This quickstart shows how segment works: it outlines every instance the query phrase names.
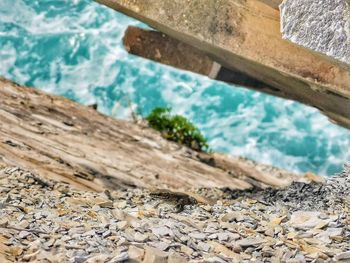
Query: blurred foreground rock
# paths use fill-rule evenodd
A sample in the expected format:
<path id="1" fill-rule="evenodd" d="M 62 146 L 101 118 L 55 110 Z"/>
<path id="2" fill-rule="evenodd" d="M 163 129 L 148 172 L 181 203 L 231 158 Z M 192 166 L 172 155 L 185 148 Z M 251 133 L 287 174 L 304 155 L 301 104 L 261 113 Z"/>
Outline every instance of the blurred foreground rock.
<path id="1" fill-rule="evenodd" d="M 272 167 L 260 165 L 248 160 L 216 154 L 199 153 L 165 140 L 156 132 L 143 125 L 108 118 L 91 109 L 57 96 L 51 96 L 37 90 L 23 87 L 1 78 L 0 86 L 0 262 L 87 262 L 142 262 L 146 263 L 165 262 L 169 263 L 180 262 L 331 262 L 335 260 L 346 263 L 350 259 L 349 202 L 350 189 L 349 168 L 342 174 L 328 180 L 313 174 L 298 176 Z"/>
<path id="2" fill-rule="evenodd" d="M 247 189 L 255 186 L 264 187 L 273 185 L 279 187 L 287 185 L 296 179 L 301 180 L 308 180 L 285 171 L 267 166 L 259 165 L 253 162 L 239 158 L 232 158 L 224 155 L 199 153 L 177 144 L 163 139 L 160 134 L 144 125 L 113 119 L 103 115 L 92 109 L 60 97 L 48 95 L 40 91 L 19 86 L 4 79 L 0 79 L 0 164 L 19 166 L 36 172 L 40 176 L 68 183 L 80 189 L 88 189 L 98 191 L 106 189 L 113 189 L 135 187 L 156 188 L 167 188 L 187 191 L 193 188 L 210 187 L 241 189 Z"/>

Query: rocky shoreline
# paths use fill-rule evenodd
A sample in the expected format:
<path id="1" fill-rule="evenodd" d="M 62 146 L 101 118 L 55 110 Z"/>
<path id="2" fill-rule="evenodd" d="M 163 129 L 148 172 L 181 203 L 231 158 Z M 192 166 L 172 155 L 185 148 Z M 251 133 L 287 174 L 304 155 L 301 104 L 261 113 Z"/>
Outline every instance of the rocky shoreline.
<path id="1" fill-rule="evenodd" d="M 248 189 L 253 187 L 285 186 L 296 180 L 311 181 L 306 177 L 301 177 L 293 173 L 266 165 L 262 165 L 242 158 L 235 158 L 216 153 L 212 154 L 200 153 L 178 144 L 166 140 L 156 131 L 144 125 L 115 119 L 102 115 L 95 110 L 58 96 L 53 96 L 37 90 L 20 86 L 10 81 L 0 78 L 0 164 L 11 166 L 18 166 L 36 172 L 40 177 L 65 182 L 81 190 L 103 191 L 105 189 L 119 189 L 131 187 L 142 188 L 163 188 L 187 190 L 194 188 L 227 187 L 233 189 Z"/>
<path id="2" fill-rule="evenodd" d="M 94 110 L 57 96 L 48 95 L 40 91 L 24 87 L 0 78 L 0 214 L 0 262 L 143 262 L 147 263 L 166 262 L 332 262 L 337 261 L 350 262 L 349 199 L 350 180 L 348 166 L 343 173 L 327 180 L 314 174 L 299 175 L 241 158 L 233 158 L 225 155 L 200 153 L 166 140 L 148 126 L 113 119 L 100 114 Z"/>
<path id="3" fill-rule="evenodd" d="M 324 178 L 324 181 L 316 181 L 312 183 L 294 182 L 288 187 L 284 189 L 268 188 L 270 189 L 259 189 L 255 188 L 243 191 L 233 192 L 231 197 L 234 198 L 241 197 L 257 199 L 272 205 L 276 203 L 286 207 L 290 210 L 324 210 L 332 213 L 337 212 L 344 211 L 350 203 L 350 166 L 345 165 L 344 172 L 328 178 Z"/>
<path id="4" fill-rule="evenodd" d="M 350 262 L 350 249 L 349 208 L 346 200 L 349 189 L 349 170 L 329 180 L 322 186 L 316 183 L 309 184 L 310 189 L 324 188 L 320 195 L 310 191 L 300 192 L 305 199 L 300 202 L 301 196 L 290 194 L 296 192 L 296 186 L 274 192 L 270 189 L 263 190 L 250 196 L 239 191 L 228 192 L 216 189 L 222 195 L 216 195 L 217 200 L 211 199 L 215 189 L 201 189 L 192 195 L 173 192 L 168 190 L 122 189 L 100 193 L 77 190 L 66 184 L 53 181 L 16 167 L 5 167 L 0 170 L 0 262 L 181 262 Z M 288 194 L 288 201 L 280 198 L 282 191 Z M 303 205 L 304 201 L 309 205 L 312 199 L 316 202 L 313 207 Z M 182 209 L 178 209 L 178 203 L 183 203 Z"/>

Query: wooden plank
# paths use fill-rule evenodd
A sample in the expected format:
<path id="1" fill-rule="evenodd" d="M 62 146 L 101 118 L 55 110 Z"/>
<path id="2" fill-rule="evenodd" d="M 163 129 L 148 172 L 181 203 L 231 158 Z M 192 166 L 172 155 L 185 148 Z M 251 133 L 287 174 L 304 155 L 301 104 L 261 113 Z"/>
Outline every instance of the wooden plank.
<path id="1" fill-rule="evenodd" d="M 195 0 L 191 1 L 183 0 L 156 0 L 152 1 L 140 0 L 96 0 L 99 2 L 144 22 L 158 30 L 183 42 L 191 45 L 204 52 L 214 60 L 229 69 L 236 70 L 273 87 L 285 97 L 285 93 L 289 97 L 320 109 L 335 122 L 350 128 L 350 72 L 345 69 L 302 48 L 282 39 L 280 31 L 280 20 L 279 11 L 257 0 Z"/>
<path id="2" fill-rule="evenodd" d="M 130 54 L 136 55 L 145 58 L 181 69 L 204 75 L 216 80 L 235 85 L 243 86 L 255 90 L 288 99 L 296 99 L 287 93 L 282 93 L 278 90 L 268 84 L 253 78 L 245 73 L 223 67 L 210 58 L 203 52 L 191 46 L 181 42 L 158 31 L 147 30 L 131 26 L 125 31 L 123 39 L 124 46 Z"/>
<path id="3" fill-rule="evenodd" d="M 272 7 L 273 8 L 278 10 L 279 9 L 279 5 L 284 1 L 282 0 L 259 0 L 262 2 Z"/>
<path id="4" fill-rule="evenodd" d="M 0 77 L 0 165 L 17 166 L 31 171 L 43 177 L 66 182 L 78 188 L 99 191 L 106 189 L 128 188 L 134 186 L 139 187 L 181 189 L 186 190 L 199 187 L 229 187 L 235 189 L 243 189 L 250 188 L 252 179 L 256 184 L 263 186 L 269 185 L 281 186 L 289 183 L 297 177 L 293 174 L 277 169 L 268 168 L 269 173 L 260 170 L 262 166 L 237 158 L 232 158 L 218 154 L 214 155 L 197 152 L 162 138 L 159 133 L 143 125 L 120 120 L 116 120 L 100 114 L 94 110 L 60 97 L 48 95 L 40 91 L 19 86 Z M 250 180 L 238 179 L 244 176 Z"/>
<path id="5" fill-rule="evenodd" d="M 123 42 L 126 49 L 129 53 L 149 59 L 160 63 L 207 76 L 214 79 L 223 81 L 231 84 L 243 86 L 266 92 L 273 94 L 274 89 L 263 83 L 243 73 L 225 68 L 218 64 L 203 52 L 189 45 L 179 41 L 164 34 L 153 30 L 146 30 L 131 26 L 126 31 L 123 38 Z"/>
<path id="6" fill-rule="evenodd" d="M 137 55 L 156 61 L 160 62 L 164 64 L 173 66 L 180 69 L 186 70 L 204 75 L 210 75 L 214 62 L 214 61 L 207 56 L 201 51 L 191 46 L 172 38 L 170 38 L 164 34 L 154 31 L 148 31 L 133 27 L 129 27 L 125 33 L 123 40 L 124 45 L 128 52 Z"/>

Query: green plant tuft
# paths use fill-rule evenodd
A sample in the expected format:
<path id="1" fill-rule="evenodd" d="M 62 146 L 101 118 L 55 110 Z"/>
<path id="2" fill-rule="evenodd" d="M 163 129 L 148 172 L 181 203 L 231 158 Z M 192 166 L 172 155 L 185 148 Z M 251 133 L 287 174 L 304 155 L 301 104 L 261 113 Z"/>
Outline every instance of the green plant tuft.
<path id="1" fill-rule="evenodd" d="M 198 128 L 194 126 L 191 122 L 184 117 L 179 115 L 171 115 L 171 108 L 166 108 L 156 107 L 146 118 L 150 127 L 162 133 L 162 136 L 167 139 L 187 146 L 197 151 L 209 151 L 209 147 L 206 139 L 201 133 Z"/>

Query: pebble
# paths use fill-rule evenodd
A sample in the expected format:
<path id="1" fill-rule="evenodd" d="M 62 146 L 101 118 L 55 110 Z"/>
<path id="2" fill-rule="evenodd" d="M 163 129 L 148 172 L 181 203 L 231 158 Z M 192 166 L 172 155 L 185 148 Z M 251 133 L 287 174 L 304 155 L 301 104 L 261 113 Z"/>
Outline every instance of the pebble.
<path id="1" fill-rule="evenodd" d="M 9 223 L 7 219 L 0 219 L 0 228 L 6 228 L 7 227 Z"/>
<path id="2" fill-rule="evenodd" d="M 342 261 L 346 260 L 349 260 L 350 262 L 350 251 L 346 251 L 348 252 L 343 252 L 338 254 L 335 256 L 335 260 L 339 260 L 337 261 L 344 260 Z"/>
<path id="3" fill-rule="evenodd" d="M 220 242 L 229 241 L 236 240 L 240 238 L 240 235 L 238 234 L 234 234 L 229 232 L 225 232 L 223 233 L 218 233 L 217 236 Z"/>
<path id="4" fill-rule="evenodd" d="M 143 263 L 166 263 L 168 258 L 168 253 L 162 251 L 158 249 L 147 246 L 145 248 L 145 254 L 144 258 Z"/>
<path id="5" fill-rule="evenodd" d="M 24 239 L 28 237 L 30 234 L 31 236 L 31 233 L 27 231 L 21 231 L 18 235 L 18 236 L 20 239 Z"/>
<path id="6" fill-rule="evenodd" d="M 147 241 L 149 237 L 147 236 L 149 235 L 145 235 L 138 232 L 136 232 L 134 236 L 135 243 L 136 242 L 143 242 Z"/>
<path id="7" fill-rule="evenodd" d="M 47 257 L 56 262 L 85 262 L 89 263 L 108 262 L 144 262 L 148 263 L 165 262 L 171 263 L 194 262 L 216 262 L 220 263 L 237 262 L 315 262 L 350 261 L 348 238 L 350 234 L 348 227 L 347 210 L 335 205 L 338 211 L 292 209 L 279 203 L 273 204 L 242 195 L 239 199 L 234 200 L 230 192 L 213 205 L 201 204 L 191 205 L 189 209 L 178 212 L 173 209 L 165 210 L 167 200 L 155 200 L 146 189 L 122 189 L 110 192 L 113 201 L 107 199 L 105 194 L 80 191 L 63 184 L 49 181 L 47 185 L 36 185 L 32 187 L 29 179 L 34 181 L 35 175 L 21 169 L 10 170 L 0 168 L 0 195 L 11 193 L 10 205 L 22 205 L 28 213 L 4 204 L 0 210 L 0 262 L 3 246 L 9 246 L 8 255 L 11 260 L 20 262 L 27 261 L 39 262 Z M 280 195 L 280 191 L 264 190 L 260 194 L 268 201 L 274 198 L 268 194 Z M 292 193 L 298 189 L 294 185 L 289 191 L 289 203 L 295 198 L 300 204 L 300 200 Z M 349 183 L 349 179 L 343 179 L 342 183 Z M 199 191 L 211 193 L 207 188 Z M 335 185 L 335 178 L 330 185 Z"/>
<path id="8" fill-rule="evenodd" d="M 255 247 L 260 245 L 266 242 L 266 241 L 260 238 L 256 238 L 252 237 L 254 238 L 246 238 L 241 240 L 236 243 L 243 248 L 251 247 Z"/>
<path id="9" fill-rule="evenodd" d="M 204 233 L 193 232 L 189 234 L 190 237 L 198 240 L 205 240 L 206 238 L 206 234 Z"/>
<path id="10" fill-rule="evenodd" d="M 173 252 L 169 254 L 168 258 L 167 263 L 186 263 L 189 261 L 183 256 L 182 256 L 178 253 Z"/>
<path id="11" fill-rule="evenodd" d="M 162 237 L 165 236 L 172 236 L 173 234 L 171 230 L 167 227 L 163 226 L 164 227 L 160 227 L 152 228 L 151 231 L 152 231 L 154 235 Z"/>
<path id="12" fill-rule="evenodd" d="M 198 246 L 197 244 L 198 249 L 205 252 L 209 252 L 211 248 L 212 247 L 208 244 L 204 242 L 198 242 Z"/>
<path id="13" fill-rule="evenodd" d="M 180 247 L 180 250 L 181 252 L 186 254 L 187 256 L 191 257 L 192 253 L 193 255 L 194 250 L 191 248 L 187 246 L 183 245 Z"/>
<path id="14" fill-rule="evenodd" d="M 91 257 L 88 259 L 87 259 L 86 263 L 102 263 L 107 262 L 110 257 L 110 255 L 105 255 L 101 254 L 103 255 L 99 255 Z"/>
<path id="15" fill-rule="evenodd" d="M 123 252 L 118 255 L 114 257 L 110 260 L 110 263 L 113 263 L 124 262 L 129 259 L 129 256 L 127 252 Z"/>
<path id="16" fill-rule="evenodd" d="M 295 211 L 291 216 L 289 223 L 292 226 L 299 229 L 305 229 L 305 230 L 317 227 L 319 225 L 325 226 L 327 224 L 326 220 L 322 219 L 321 218 L 322 214 L 320 212 L 310 211 Z"/>
<path id="17" fill-rule="evenodd" d="M 164 242 L 154 242 L 156 243 L 152 243 L 152 245 L 162 251 L 164 251 L 168 249 L 170 245 L 168 243 Z"/>
<path id="18" fill-rule="evenodd" d="M 95 236 L 96 235 L 96 231 L 95 230 L 91 230 L 82 234 L 83 237 L 91 236 Z"/>
<path id="19" fill-rule="evenodd" d="M 145 253 L 144 249 L 136 247 L 137 246 L 130 246 L 128 249 L 128 255 L 129 261 L 137 261 L 141 262 L 143 259 Z"/>

